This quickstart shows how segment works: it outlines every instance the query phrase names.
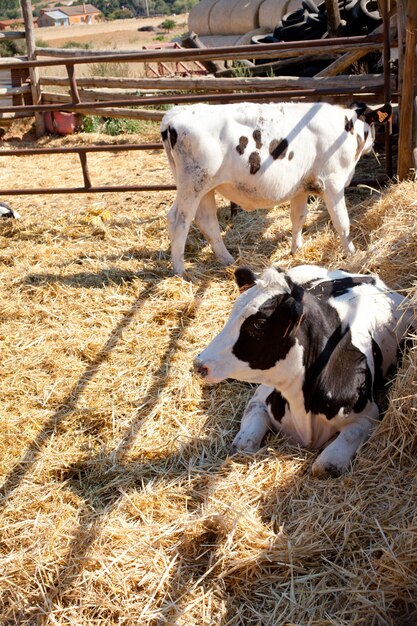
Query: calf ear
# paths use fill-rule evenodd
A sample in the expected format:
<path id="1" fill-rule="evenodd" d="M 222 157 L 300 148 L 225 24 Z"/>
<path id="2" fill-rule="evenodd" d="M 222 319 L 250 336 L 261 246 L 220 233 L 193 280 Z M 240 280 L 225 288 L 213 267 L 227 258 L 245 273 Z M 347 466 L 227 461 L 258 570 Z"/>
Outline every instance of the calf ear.
<path id="1" fill-rule="evenodd" d="M 284 302 L 281 302 L 274 312 L 275 318 L 280 327 L 280 332 L 283 338 L 286 338 L 296 334 L 302 320 L 303 312 L 303 305 L 292 296 L 288 296 Z"/>
<path id="2" fill-rule="evenodd" d="M 246 267 L 238 267 L 234 272 L 236 282 L 239 289 L 240 293 L 242 293 L 254 285 L 256 281 L 256 276 L 250 268 Z"/>
<path id="3" fill-rule="evenodd" d="M 390 120 L 392 116 L 392 106 L 389 104 L 383 104 L 385 105 L 371 112 L 376 119 L 374 119 L 375 124 L 385 124 L 390 121 Z"/>
<path id="4" fill-rule="evenodd" d="M 290 333 L 295 334 L 299 327 L 302 319 L 303 313 L 303 306 L 300 302 L 293 298 L 292 298 L 289 304 L 290 316 L 291 324 Z"/>
<path id="5" fill-rule="evenodd" d="M 374 123 L 381 124 L 387 123 L 391 119 L 392 113 L 392 108 L 391 104 L 386 104 L 378 109 L 372 109 L 368 107 L 365 103 L 355 102 L 350 105 L 349 108 L 355 111 L 358 118 L 370 125 Z"/>
<path id="6" fill-rule="evenodd" d="M 369 124 L 373 123 L 384 124 L 391 120 L 392 114 L 392 108 L 391 104 L 386 104 L 378 109 L 372 110 L 369 109 L 369 113 L 365 114 L 365 121 Z"/>

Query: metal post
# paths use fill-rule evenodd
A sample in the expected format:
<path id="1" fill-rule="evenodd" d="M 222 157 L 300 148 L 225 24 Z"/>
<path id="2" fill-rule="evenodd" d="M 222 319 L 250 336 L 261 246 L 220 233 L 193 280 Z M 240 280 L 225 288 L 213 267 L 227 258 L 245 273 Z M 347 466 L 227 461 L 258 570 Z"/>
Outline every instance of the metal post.
<path id="1" fill-rule="evenodd" d="M 20 0 L 20 1 L 25 28 L 25 35 L 27 47 L 27 56 L 29 61 L 32 61 L 36 59 L 34 30 L 33 25 L 33 16 L 31 0 Z M 33 103 L 37 105 L 41 103 L 41 93 L 39 81 L 39 74 L 37 68 L 34 67 L 29 69 L 29 73 L 31 81 L 31 87 Z M 40 113 L 35 113 L 35 117 L 36 135 L 39 137 L 45 134 L 45 127 L 43 115 Z"/>

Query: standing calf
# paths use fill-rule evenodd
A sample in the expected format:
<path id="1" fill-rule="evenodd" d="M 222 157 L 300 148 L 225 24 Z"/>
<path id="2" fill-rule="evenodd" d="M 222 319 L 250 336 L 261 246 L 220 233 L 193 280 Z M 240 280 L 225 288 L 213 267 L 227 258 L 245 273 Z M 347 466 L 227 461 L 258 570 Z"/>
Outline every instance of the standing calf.
<path id="1" fill-rule="evenodd" d="M 291 253 L 295 253 L 302 245 L 301 233 L 306 217 L 308 195 L 322 195 L 346 253 L 354 253 L 354 247 L 349 234 L 350 228 L 343 189 L 351 182 L 356 164 L 362 154 L 370 151 L 373 143 L 372 123 L 387 121 L 391 114 L 390 104 L 376 110 L 371 110 L 361 103 L 351 110 L 324 103 L 302 103 L 266 104 L 244 103 L 224 105 L 199 105 L 175 107 L 164 116 L 161 126 L 162 139 L 177 186 L 175 202 L 168 214 L 168 226 L 174 272 L 182 276 L 184 270 L 184 248 L 189 229 L 193 219 L 222 263 L 229 264 L 235 261 L 223 243 L 217 217 L 215 191 L 248 211 L 259 208 L 270 208 L 287 200 L 291 200 L 291 217 L 293 228 Z"/>
<path id="2" fill-rule="evenodd" d="M 268 430 L 284 432 L 295 442 L 313 449 L 319 449 L 329 442 L 312 466 L 315 475 L 336 475 L 346 471 L 358 447 L 367 440 L 380 414 L 373 394 L 397 359 L 399 346 L 415 316 L 404 306 L 406 299 L 391 290 L 377 277 L 323 269 L 316 266 L 298 266 L 285 273 L 275 269 L 267 269 L 258 280 L 248 268 L 240 268 L 234 273 L 241 293 L 223 330 L 196 359 L 195 368 L 206 381 L 215 383 L 229 378 L 260 384 L 245 410 L 240 430 L 234 441 L 235 449 L 253 452 L 258 450 Z"/>

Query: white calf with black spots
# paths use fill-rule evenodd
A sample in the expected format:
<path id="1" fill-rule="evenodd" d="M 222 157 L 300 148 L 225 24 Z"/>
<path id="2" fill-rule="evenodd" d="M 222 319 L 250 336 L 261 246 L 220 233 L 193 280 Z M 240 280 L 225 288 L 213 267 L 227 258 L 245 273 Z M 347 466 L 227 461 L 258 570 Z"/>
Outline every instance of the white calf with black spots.
<path id="1" fill-rule="evenodd" d="M 373 144 L 372 123 L 388 121 L 391 113 L 390 104 L 373 111 L 361 103 L 350 109 L 324 103 L 272 103 L 266 104 L 244 103 L 224 105 L 199 105 L 175 107 L 164 116 L 161 126 L 162 139 L 177 186 L 175 202 L 168 214 L 168 227 L 174 271 L 181 276 L 184 271 L 184 248 L 190 226 L 193 220 L 206 238 L 220 261 L 226 265 L 235 261 L 224 245 L 217 217 L 215 191 L 248 211 L 260 208 L 270 208 L 287 200 L 291 201 L 290 210 L 293 229 L 291 252 L 295 253 L 302 245 L 301 231 L 306 218 L 308 195 L 319 195 L 323 197 L 335 228 L 347 253 L 354 253 L 354 247 L 350 237 L 350 225 L 345 202 L 344 189 L 351 181 L 356 164 L 361 155 L 370 151 Z"/>
<path id="2" fill-rule="evenodd" d="M 416 318 L 406 298 L 392 291 L 377 276 L 353 274 L 341 270 L 331 271 L 315 266 L 298 266 L 285 273 L 277 269 L 267 269 L 258 279 L 249 268 L 238 268 L 235 273 L 237 283 L 243 293 L 237 298 L 225 327 L 195 360 L 195 369 L 207 382 L 216 383 L 228 378 L 260 384 L 245 410 L 240 429 L 233 443 L 234 450 L 253 452 L 259 449 L 268 430 L 284 433 L 293 441 L 311 449 L 323 449 L 312 467 L 315 475 L 337 475 L 346 471 L 359 446 L 367 440 L 379 417 L 379 410 L 375 400 L 375 392 L 397 361 L 400 347 L 409 327 L 415 326 Z"/>

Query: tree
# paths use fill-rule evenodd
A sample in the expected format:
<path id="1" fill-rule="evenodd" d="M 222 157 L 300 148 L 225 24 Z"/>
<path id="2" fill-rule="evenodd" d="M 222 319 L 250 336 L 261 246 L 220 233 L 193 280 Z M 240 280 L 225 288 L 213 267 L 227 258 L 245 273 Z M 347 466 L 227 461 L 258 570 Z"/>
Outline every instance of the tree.
<path id="1" fill-rule="evenodd" d="M 0 0 L 0 19 L 17 19 L 21 18 L 20 4 L 18 0 Z"/>
<path id="2" fill-rule="evenodd" d="M 176 27 L 176 24 L 175 20 L 171 19 L 165 19 L 160 25 L 160 27 L 164 29 L 167 32 L 169 32 Z"/>
<path id="3" fill-rule="evenodd" d="M 172 5 L 172 11 L 178 14 L 183 13 L 189 12 L 198 2 L 200 0 L 174 0 L 173 4 Z"/>

